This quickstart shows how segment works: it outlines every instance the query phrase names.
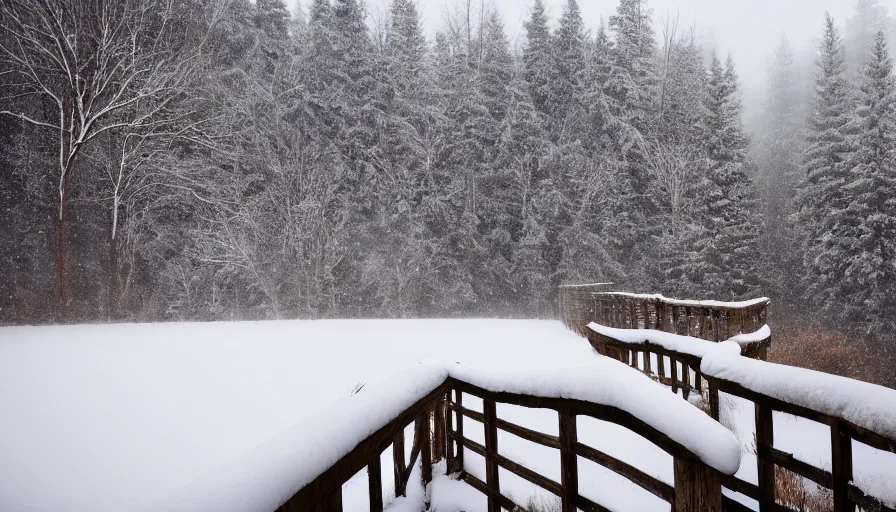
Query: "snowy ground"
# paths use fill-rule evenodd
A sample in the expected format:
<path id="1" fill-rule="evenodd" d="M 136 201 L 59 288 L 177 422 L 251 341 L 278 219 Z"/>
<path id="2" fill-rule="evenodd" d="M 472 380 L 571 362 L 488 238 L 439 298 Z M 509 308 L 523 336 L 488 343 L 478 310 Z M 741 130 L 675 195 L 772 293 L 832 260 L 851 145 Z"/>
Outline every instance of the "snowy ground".
<path id="1" fill-rule="evenodd" d="M 475 320 L 337 321 L 0 328 L 0 510 L 12 512 L 53 510 L 90 511 L 137 511 L 151 508 L 190 484 L 347 395 L 360 383 L 376 381 L 430 358 L 462 362 L 485 369 L 564 368 L 598 358 L 586 341 L 567 331 L 559 322 Z M 618 426 L 584 418 L 579 421 L 580 440 L 672 483 L 672 459 L 652 444 Z M 668 505 L 606 469 L 580 459 L 581 493 L 617 510 L 669 510 Z M 776 417 L 776 444 L 810 462 L 831 463 L 824 433 Z M 498 444 L 503 455 L 559 481 L 559 453 L 502 432 Z M 464 511 L 484 510 L 484 496 L 463 492 L 462 484 L 441 478 L 433 488 L 433 509 L 453 511 L 445 496 L 467 501 Z M 555 413 L 499 404 L 498 416 L 534 429 L 557 434 Z M 896 475 L 896 456 L 875 453 L 865 456 L 857 449 L 858 474 Z M 503 491 L 523 504 L 533 495 L 550 496 L 502 469 L 500 477 Z M 344 486 L 346 511 L 366 510 L 366 475 L 360 474 Z M 747 402 L 735 411 L 746 447 L 752 439 L 752 409 Z M 467 450 L 468 471 L 484 479 L 484 464 Z M 482 444 L 482 426 L 467 418 L 464 433 Z M 740 476 L 755 479 L 755 463 L 746 456 Z M 384 479 L 390 478 L 391 453 L 383 454 Z M 472 397 L 464 397 L 466 406 L 482 410 Z"/>

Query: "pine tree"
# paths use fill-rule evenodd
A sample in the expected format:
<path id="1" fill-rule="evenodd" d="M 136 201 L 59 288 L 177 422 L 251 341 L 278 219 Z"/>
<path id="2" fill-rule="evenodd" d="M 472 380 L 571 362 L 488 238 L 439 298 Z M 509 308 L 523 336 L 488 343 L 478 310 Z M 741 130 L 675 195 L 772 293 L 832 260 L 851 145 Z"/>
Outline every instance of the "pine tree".
<path id="1" fill-rule="evenodd" d="M 577 0 L 567 0 L 558 28 L 552 39 L 553 51 L 553 67 L 549 105 L 553 126 L 552 130 L 560 140 L 577 133 L 577 120 L 575 100 L 581 92 L 581 81 L 585 66 L 585 54 L 586 46 L 584 26 Z"/>
<path id="2" fill-rule="evenodd" d="M 621 0 L 615 15 L 610 17 L 609 26 L 615 40 L 610 53 L 612 65 L 611 73 L 605 89 L 611 108 L 611 116 L 632 129 L 631 143 L 622 148 L 617 158 L 624 164 L 614 167 L 618 172 L 613 181 L 616 212 L 608 222 L 608 237 L 615 241 L 617 258 L 628 271 L 631 283 L 641 286 L 648 284 L 646 266 L 656 248 L 651 242 L 660 226 L 650 221 L 659 213 L 656 201 L 648 192 L 651 181 L 645 161 L 648 138 L 655 132 L 656 104 L 656 76 L 655 69 L 656 47 L 651 21 L 651 12 L 646 6 L 646 0 Z"/>
<path id="3" fill-rule="evenodd" d="M 839 256 L 849 262 L 844 274 L 844 297 L 848 317 L 860 320 L 871 332 L 879 337 L 887 336 L 892 329 L 896 304 L 891 295 L 896 282 L 896 188 L 896 88 L 893 76 L 893 64 L 887 48 L 885 33 L 878 31 L 871 54 L 865 67 L 857 116 L 853 121 L 856 132 L 853 151 L 846 162 L 850 165 L 851 181 L 847 187 L 853 198 L 844 219 L 844 236 L 852 235 L 846 243 L 846 250 Z"/>
<path id="4" fill-rule="evenodd" d="M 551 97 L 552 59 L 552 41 L 543 0 L 535 0 L 530 18 L 525 24 L 527 42 L 523 54 L 526 81 L 528 82 L 534 105 L 539 113 L 547 114 Z"/>
<path id="5" fill-rule="evenodd" d="M 802 268 L 796 236 L 790 218 L 795 209 L 794 200 L 796 186 L 799 181 L 806 119 L 802 75 L 795 62 L 790 43 L 783 37 L 770 68 L 764 108 L 759 123 L 759 129 L 753 149 L 763 203 L 765 207 L 761 243 L 761 253 L 766 261 L 765 274 L 770 283 L 769 293 L 772 297 L 785 303 L 798 303 L 802 301 L 799 278 Z"/>
<path id="6" fill-rule="evenodd" d="M 624 109 L 621 113 L 626 117 L 627 122 L 636 128 L 644 137 L 653 131 L 656 112 L 656 91 L 657 81 L 655 64 L 656 54 L 656 45 L 651 17 L 652 11 L 647 8 L 647 0 L 620 0 L 616 13 L 609 18 L 609 25 L 615 40 L 612 50 L 612 57 L 614 65 L 612 80 L 609 88 L 619 106 Z"/>
<path id="7" fill-rule="evenodd" d="M 698 245 L 700 275 L 694 279 L 703 295 L 729 299 L 745 299 L 758 292 L 759 279 L 757 202 L 752 182 L 745 171 L 748 142 L 741 123 L 742 107 L 733 59 L 729 56 L 724 71 L 717 56 L 713 53 L 705 97 L 705 150 L 709 163 L 706 175 L 696 192 L 699 202 L 695 220 L 701 223 L 703 236 Z"/>
<path id="8" fill-rule="evenodd" d="M 805 175 L 798 189 L 797 210 L 794 219 L 799 227 L 804 268 L 804 277 L 809 295 L 815 303 L 830 311 L 836 306 L 839 294 L 837 290 L 843 283 L 844 261 L 844 234 L 843 216 L 851 200 L 846 187 L 849 182 L 848 166 L 844 161 L 850 150 L 847 127 L 853 108 L 850 90 L 847 83 L 843 44 L 832 17 L 826 14 L 824 34 L 820 46 L 815 82 L 813 113 L 808 125 L 807 146 L 804 159 Z"/>

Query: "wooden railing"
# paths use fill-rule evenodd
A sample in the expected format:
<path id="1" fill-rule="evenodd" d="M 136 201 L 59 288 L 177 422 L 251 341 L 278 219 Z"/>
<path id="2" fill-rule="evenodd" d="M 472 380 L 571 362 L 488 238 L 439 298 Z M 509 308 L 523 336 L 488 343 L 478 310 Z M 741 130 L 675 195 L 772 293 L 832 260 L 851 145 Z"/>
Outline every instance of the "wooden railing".
<path id="1" fill-rule="evenodd" d="M 791 508 L 780 503 L 776 494 L 776 468 L 783 468 L 832 492 L 834 512 L 854 512 L 858 509 L 879 512 L 896 512 L 879 498 L 868 494 L 853 483 L 853 441 L 896 454 L 896 440 L 878 434 L 842 418 L 797 405 L 748 389 L 740 384 L 705 375 L 701 371 L 701 358 L 692 354 L 671 350 L 654 343 L 628 343 L 596 332 L 586 326 L 591 322 L 619 329 L 650 329 L 718 342 L 739 334 L 755 332 L 766 323 L 768 301 L 761 299 L 732 307 L 723 303 L 679 301 L 649 296 L 596 291 L 567 296 L 580 304 L 566 304 L 566 311 L 578 313 L 563 317 L 568 327 L 584 335 L 599 353 L 619 360 L 645 373 L 688 398 L 691 393 L 698 393 L 706 398 L 707 412 L 718 421 L 720 413 L 720 392 L 754 402 L 758 483 L 754 484 L 733 476 L 723 476 L 724 487 L 758 501 L 760 512 L 793 512 Z M 786 413 L 827 425 L 831 431 L 832 472 L 810 464 L 774 447 L 774 411 Z M 770 336 L 741 346 L 742 355 L 764 361 L 770 344 Z M 749 508 L 725 496 L 722 504 L 725 511 L 740 512 Z"/>
<path id="2" fill-rule="evenodd" d="M 363 441 L 334 465 L 298 492 L 277 510 L 285 511 L 342 512 L 342 485 L 367 466 L 371 511 L 382 512 L 383 506 L 380 459 L 382 452 L 392 445 L 397 497 L 405 494 L 411 473 L 418 457 L 422 457 L 422 478 L 424 485 L 432 481 L 432 464 L 446 456 L 449 473 L 459 473 L 461 479 L 487 496 L 489 512 L 526 509 L 502 493 L 498 469 L 502 468 L 558 496 L 565 511 L 607 512 L 607 508 L 581 495 L 579 491 L 578 457 L 583 457 L 615 472 L 669 503 L 675 512 L 720 512 L 722 500 L 721 485 L 723 475 L 703 462 L 692 452 L 666 435 L 627 412 L 614 407 L 576 400 L 491 391 L 449 377 L 444 384 L 403 412 L 394 420 Z M 579 442 L 577 435 L 578 416 L 587 416 L 620 425 L 640 435 L 671 455 L 674 461 L 674 485 L 669 484 L 645 473 L 628 463 Z M 505 431 L 537 444 L 559 450 L 561 457 L 561 482 L 552 480 L 500 454 L 498 447 L 498 430 Z M 559 436 L 553 436 L 511 423 L 496 416 L 497 403 L 552 410 L 558 413 Z M 466 449 L 485 457 L 486 479 L 482 481 L 464 470 L 464 457 Z M 480 444 L 464 436 L 464 416 L 483 424 L 485 445 Z M 404 431 L 412 422 L 416 426 L 410 461 L 405 458 Z M 463 406 L 464 393 L 483 399 L 483 413 Z"/>
<path id="3" fill-rule="evenodd" d="M 769 300 L 764 298 L 740 303 L 728 303 L 712 301 L 688 301 L 671 299 L 655 295 L 644 295 L 607 291 L 608 285 L 568 285 L 560 288 L 560 305 L 561 317 L 567 327 L 583 336 L 588 335 L 587 325 L 592 322 L 611 327 L 653 329 L 695 337 L 716 342 L 725 340 L 737 334 L 754 332 L 766 324 Z M 765 359 L 765 350 L 749 356 Z"/>
<path id="4" fill-rule="evenodd" d="M 410 476 L 418 458 L 422 457 L 422 479 L 425 485 L 431 482 L 433 462 L 444 458 L 446 444 L 445 429 L 446 410 L 445 405 L 449 389 L 446 382 L 397 416 L 396 418 L 363 441 L 334 465 L 300 490 L 278 508 L 278 512 L 342 512 L 342 485 L 359 472 L 367 468 L 370 505 L 370 512 L 382 512 L 384 507 L 382 480 L 381 454 L 391 445 L 393 454 L 393 471 L 396 497 L 405 495 Z M 415 425 L 410 460 L 405 457 L 405 428 L 411 424 Z"/>
<path id="5" fill-rule="evenodd" d="M 690 392 L 699 392 L 707 398 L 709 414 L 718 421 L 720 416 L 720 392 L 754 402 L 756 422 L 756 450 L 758 473 L 758 485 L 733 476 L 723 476 L 723 486 L 758 501 L 760 512 L 796 512 L 777 502 L 775 483 L 776 467 L 785 469 L 833 492 L 834 512 L 854 512 L 857 506 L 866 511 L 885 512 L 896 512 L 896 509 L 886 506 L 879 498 L 869 495 L 852 483 L 853 473 L 852 442 L 856 441 L 876 449 L 896 453 L 896 440 L 885 437 L 842 418 L 789 403 L 748 389 L 740 384 L 701 374 L 701 359 L 692 355 L 670 350 L 648 343 L 627 343 L 592 332 L 590 338 L 595 347 L 614 357 L 620 354 L 629 354 L 632 361 L 641 361 L 635 367 L 647 373 L 652 373 L 651 359 L 657 361 L 655 379 L 660 375 L 672 376 L 658 379 L 676 391 L 680 389 L 686 398 Z M 832 472 L 799 460 L 794 455 L 775 448 L 773 416 L 775 410 L 827 425 L 831 430 Z M 724 510 L 734 512 L 748 511 L 749 508 L 727 497 L 723 497 Z M 668 358 L 670 371 L 666 373 L 664 358 Z M 695 375 L 692 386 L 690 374 Z"/>
<path id="6" fill-rule="evenodd" d="M 719 392 L 740 397 L 753 402 L 755 406 L 756 430 L 756 450 L 758 473 L 758 486 L 733 476 L 723 477 L 724 486 L 758 501 L 760 512 L 773 511 L 792 512 L 791 508 L 777 503 L 776 488 L 776 468 L 782 468 L 811 481 L 823 488 L 831 490 L 833 495 L 833 511 L 838 512 L 855 512 L 858 506 L 864 511 L 887 512 L 896 512 L 896 509 L 888 507 L 878 498 L 867 494 L 853 483 L 853 440 L 876 449 L 896 453 L 896 439 L 889 439 L 844 419 L 786 402 L 748 389 L 739 384 L 712 377 L 707 377 L 711 398 L 711 413 L 715 419 L 719 419 Z M 814 421 L 829 426 L 831 433 L 832 472 L 796 459 L 792 453 L 787 453 L 774 447 L 773 411 L 778 411 Z M 726 500 L 726 509 L 736 512 L 751 510 L 745 506 Z"/>

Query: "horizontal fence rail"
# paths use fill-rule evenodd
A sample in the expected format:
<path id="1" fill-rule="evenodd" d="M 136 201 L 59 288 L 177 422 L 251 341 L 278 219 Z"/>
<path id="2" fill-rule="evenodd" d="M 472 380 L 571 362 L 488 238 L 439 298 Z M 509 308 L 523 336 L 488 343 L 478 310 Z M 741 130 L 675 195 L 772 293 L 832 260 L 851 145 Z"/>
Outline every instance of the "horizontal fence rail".
<path id="1" fill-rule="evenodd" d="M 626 412 L 615 408 L 582 401 L 493 392 L 453 379 L 448 383 L 455 391 L 454 400 L 449 400 L 449 410 L 455 414 L 448 421 L 448 472 L 459 472 L 463 480 L 488 496 L 489 512 L 526 509 L 501 492 L 497 468 L 502 468 L 535 485 L 560 497 L 562 511 L 609 512 L 607 508 L 579 494 L 578 456 L 589 460 L 620 475 L 654 495 L 670 503 L 673 511 L 721 511 L 721 473 L 699 461 L 694 454 L 662 433 Z M 577 419 L 581 415 L 620 425 L 651 441 L 674 458 L 674 486 L 666 483 L 625 462 L 577 441 Z M 531 442 L 561 451 L 561 481 L 557 482 L 517 463 L 500 454 L 497 446 L 498 430 L 508 432 Z M 559 436 L 537 432 L 496 417 L 496 407 L 498 403 L 557 411 Z M 482 456 L 486 464 L 486 482 L 482 481 L 464 470 L 464 450 L 470 450 Z M 485 445 L 481 445 L 464 436 L 463 417 L 472 419 L 484 425 Z M 463 407 L 463 393 L 480 398 L 483 404 L 483 413 Z"/>
<path id="2" fill-rule="evenodd" d="M 852 445 L 853 441 L 884 451 L 896 453 L 896 439 L 890 439 L 841 418 L 787 402 L 746 388 L 740 384 L 701 374 L 701 358 L 648 343 L 628 343 L 591 331 L 588 338 L 598 351 L 627 363 L 650 375 L 654 370 L 664 376 L 665 359 L 669 361 L 671 378 L 658 378 L 661 382 L 672 387 L 673 392 L 681 389 L 686 399 L 691 392 L 701 393 L 708 401 L 707 411 L 717 422 L 720 417 L 720 392 L 754 402 L 756 422 L 756 451 L 758 474 L 758 485 L 733 476 L 723 476 L 724 487 L 758 501 L 760 512 L 797 512 L 797 510 L 780 503 L 776 494 L 776 468 L 782 468 L 833 492 L 833 512 L 854 512 L 858 510 L 881 512 L 896 512 L 879 498 L 868 494 L 853 483 L 853 468 Z M 832 472 L 794 458 L 793 454 L 774 448 L 774 410 L 825 424 L 831 431 Z M 724 495 L 723 510 L 731 512 L 743 512 L 751 509 Z M 651 367 L 651 353 L 656 357 L 658 370 Z M 689 379 L 690 373 L 695 375 L 693 382 Z"/>
<path id="3" fill-rule="evenodd" d="M 499 478 L 500 467 L 560 497 L 563 511 L 608 512 L 607 508 L 581 495 L 577 461 L 581 457 L 608 468 L 670 504 L 675 512 L 722 512 L 722 473 L 704 463 L 688 449 L 629 413 L 614 407 L 582 401 L 492 391 L 449 377 L 441 386 L 406 410 L 390 423 L 362 442 L 352 451 L 283 504 L 277 511 L 342 512 L 342 485 L 366 467 L 368 472 L 370 511 L 383 512 L 380 455 L 392 444 L 397 497 L 405 494 L 412 469 L 421 458 L 423 485 L 431 483 L 433 463 L 446 458 L 448 473 L 458 473 L 460 479 L 487 496 L 489 512 L 526 509 L 502 493 Z M 577 419 L 581 415 L 614 423 L 635 432 L 671 455 L 674 462 L 674 484 L 669 484 L 647 474 L 626 462 L 579 442 L 577 435 Z M 561 457 L 561 482 L 552 480 L 501 455 L 498 448 L 498 430 L 505 431 L 537 444 L 559 450 Z M 498 403 L 557 411 L 560 435 L 552 436 L 497 418 L 496 407 Z M 487 480 L 483 481 L 465 471 L 464 456 L 467 449 L 485 458 Z M 479 444 L 464 435 L 464 416 L 483 424 L 485 444 Z M 405 459 L 404 429 L 411 424 L 416 425 L 410 460 Z M 483 399 L 483 413 L 463 407 L 464 393 Z"/>

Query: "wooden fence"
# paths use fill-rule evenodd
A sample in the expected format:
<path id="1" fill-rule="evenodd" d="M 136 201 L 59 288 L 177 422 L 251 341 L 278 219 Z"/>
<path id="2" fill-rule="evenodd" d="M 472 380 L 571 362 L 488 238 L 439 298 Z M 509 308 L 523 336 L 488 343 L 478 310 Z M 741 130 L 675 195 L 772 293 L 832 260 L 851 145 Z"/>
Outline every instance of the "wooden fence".
<path id="1" fill-rule="evenodd" d="M 756 423 L 756 450 L 758 473 L 758 485 L 732 476 L 723 477 L 723 486 L 758 501 L 760 512 L 796 512 L 790 508 L 777 502 L 775 481 L 776 468 L 782 468 L 832 491 L 834 512 L 854 512 L 858 509 L 877 512 L 896 512 L 876 497 L 867 494 L 851 482 L 853 475 L 852 442 L 858 442 L 879 450 L 896 453 L 896 440 L 884 437 L 841 418 L 802 407 L 750 390 L 739 384 L 703 375 L 700 370 L 701 359 L 693 355 L 670 350 L 651 343 L 628 343 L 586 329 L 586 336 L 598 352 L 618 359 L 671 387 L 673 392 L 680 390 L 686 399 L 693 392 L 706 396 L 710 415 L 718 421 L 720 392 L 754 402 Z M 646 328 L 718 341 L 742 332 L 752 332 L 765 324 L 767 301 L 753 304 L 745 308 L 694 307 L 683 304 L 668 304 L 661 300 L 650 300 L 622 294 L 596 293 L 589 299 L 594 306 L 592 321 L 606 326 L 620 328 Z M 831 429 L 832 471 L 814 466 L 774 447 L 773 411 L 779 411 L 824 424 Z M 745 355 L 764 360 L 770 340 L 764 339 L 745 346 Z M 725 496 L 722 501 L 724 510 L 734 512 L 746 511 L 751 509 Z M 569 310 L 581 311 L 583 306 Z"/>
<path id="2" fill-rule="evenodd" d="M 723 341 L 738 334 L 755 332 L 766 324 L 769 300 L 764 298 L 740 303 L 730 303 L 711 301 L 690 301 L 671 299 L 660 296 L 606 291 L 609 285 L 596 285 L 570 285 L 561 287 L 559 295 L 561 318 L 567 327 L 586 338 L 591 331 L 586 326 L 591 322 L 615 328 L 652 329 L 694 337 L 716 342 Z M 752 347 L 748 357 L 766 359 L 768 343 Z"/>
<path id="3" fill-rule="evenodd" d="M 446 457 L 449 472 L 458 472 L 463 480 L 487 496 L 489 512 L 525 509 L 502 493 L 499 478 L 500 467 L 560 497 L 563 511 L 609 512 L 607 508 L 581 495 L 579 491 L 578 457 L 583 457 L 615 472 L 671 504 L 674 512 L 722 512 L 721 473 L 703 463 L 688 449 L 629 413 L 613 407 L 575 400 L 490 391 L 449 377 L 446 382 L 361 443 L 329 469 L 299 491 L 277 510 L 284 511 L 342 512 L 342 485 L 367 466 L 369 483 L 370 511 L 383 511 L 380 454 L 392 444 L 397 497 L 405 494 L 412 469 L 418 458 L 422 458 L 422 477 L 424 485 L 432 481 L 432 463 Z M 579 442 L 577 438 L 577 420 L 578 416 L 588 416 L 620 425 L 644 437 L 671 455 L 674 461 L 674 484 L 670 485 L 643 472 L 628 463 Z M 501 455 L 498 449 L 498 429 L 538 444 L 559 450 L 561 457 L 561 482 L 552 480 Z M 548 435 L 506 421 L 496 416 L 497 403 L 552 410 L 558 413 L 559 436 Z M 485 458 L 486 478 L 483 482 L 464 470 L 464 454 L 467 449 Z M 464 416 L 483 424 L 485 444 L 478 444 L 464 435 Z M 413 423 L 415 433 L 410 461 L 405 458 L 404 428 Z M 463 407 L 464 393 L 478 397 L 483 401 L 483 413 Z"/>
<path id="4" fill-rule="evenodd" d="M 595 348 L 607 355 L 618 357 L 625 353 L 632 358 L 627 363 L 671 386 L 673 391 L 681 390 L 686 399 L 691 392 L 701 393 L 707 398 L 709 414 L 719 421 L 720 393 L 741 397 L 754 403 L 756 422 L 756 447 L 758 474 L 758 485 L 729 475 L 722 479 L 725 487 L 758 501 L 760 512 L 796 512 L 776 502 L 775 476 L 777 467 L 785 469 L 832 491 L 835 512 L 855 512 L 857 506 L 866 511 L 883 512 L 896 512 L 896 509 L 887 506 L 878 498 L 867 494 L 852 483 L 853 473 L 852 442 L 856 441 L 876 449 L 896 453 L 896 439 L 889 439 L 841 418 L 796 405 L 750 390 L 739 384 L 704 375 L 700 371 L 701 358 L 695 356 L 665 349 L 652 344 L 626 343 L 592 332 L 589 338 Z M 773 411 L 790 414 L 826 425 L 831 429 L 832 472 L 795 459 L 793 455 L 774 448 Z M 746 511 L 750 509 L 724 496 L 724 510 L 734 512 Z M 670 371 L 665 372 L 667 358 Z M 694 374 L 693 384 L 689 377 Z"/>

